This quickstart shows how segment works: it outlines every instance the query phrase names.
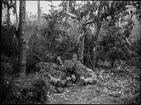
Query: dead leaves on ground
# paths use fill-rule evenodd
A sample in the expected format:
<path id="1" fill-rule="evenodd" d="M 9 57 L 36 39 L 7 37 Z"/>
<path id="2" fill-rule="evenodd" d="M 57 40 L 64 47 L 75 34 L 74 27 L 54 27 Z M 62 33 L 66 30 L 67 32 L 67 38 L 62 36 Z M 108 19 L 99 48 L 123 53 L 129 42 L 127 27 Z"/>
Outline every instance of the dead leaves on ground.
<path id="1" fill-rule="evenodd" d="M 65 88 L 63 93 L 59 94 L 53 94 L 49 95 L 53 98 L 50 98 L 50 103 L 54 103 L 73 104 L 86 104 L 90 103 L 91 104 L 108 103 L 115 103 L 120 104 L 127 103 L 134 103 L 138 101 L 139 101 L 140 86 L 140 82 L 137 80 L 135 79 L 138 78 L 139 78 L 140 73 L 137 73 L 138 70 L 134 67 L 126 67 L 122 68 L 120 67 L 118 68 L 113 68 L 116 70 L 122 69 L 126 69 L 128 72 L 126 76 L 118 74 L 119 75 L 114 74 L 114 72 L 110 72 L 110 69 L 108 72 L 103 69 L 99 69 L 99 70 L 97 73 L 99 81 L 100 82 L 98 83 L 102 85 L 94 84 L 96 85 L 90 85 L 79 87 L 81 86 L 74 86 L 67 88 Z M 134 78 L 135 75 L 137 77 L 135 78 Z"/>

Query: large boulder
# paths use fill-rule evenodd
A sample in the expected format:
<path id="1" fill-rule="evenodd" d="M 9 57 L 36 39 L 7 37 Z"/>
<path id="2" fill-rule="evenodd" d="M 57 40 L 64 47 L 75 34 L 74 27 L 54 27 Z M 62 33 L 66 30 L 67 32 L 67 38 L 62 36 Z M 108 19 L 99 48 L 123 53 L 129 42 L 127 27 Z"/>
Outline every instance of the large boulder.
<path id="1" fill-rule="evenodd" d="M 65 72 L 69 72 L 70 74 L 74 74 L 80 76 L 78 77 L 82 77 L 82 76 L 86 78 L 87 77 L 92 77 L 93 76 L 94 78 L 94 75 L 96 79 L 96 73 L 95 75 L 94 71 L 87 67 L 79 61 L 73 60 L 65 60 L 63 66 L 63 68 Z"/>
<path id="2" fill-rule="evenodd" d="M 97 76 L 95 72 L 89 68 L 87 67 L 79 61 L 75 60 L 65 60 L 63 66 L 64 72 L 65 70 L 66 75 L 71 77 L 73 73 L 73 75 L 75 75 L 76 80 L 76 84 L 84 84 L 82 82 L 94 83 L 92 82 L 97 80 Z"/>
<path id="3" fill-rule="evenodd" d="M 86 66 L 79 61 L 75 61 L 75 73 L 76 71 L 77 75 L 78 73 L 81 78 L 82 76 L 86 78 L 88 77 L 92 77 L 96 78 L 96 73 L 91 69 Z"/>

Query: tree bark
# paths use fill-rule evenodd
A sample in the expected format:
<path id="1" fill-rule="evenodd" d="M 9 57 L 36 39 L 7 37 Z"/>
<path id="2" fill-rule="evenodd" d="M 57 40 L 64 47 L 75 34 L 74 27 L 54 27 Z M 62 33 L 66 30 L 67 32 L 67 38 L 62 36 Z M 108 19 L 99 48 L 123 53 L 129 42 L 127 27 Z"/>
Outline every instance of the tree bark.
<path id="1" fill-rule="evenodd" d="M 19 16 L 19 51 L 20 49 L 19 54 L 19 65 L 20 75 L 25 75 L 26 73 L 26 57 L 27 47 L 27 43 L 25 37 L 25 20 L 26 6 L 26 1 L 25 0 L 21 0 L 20 3 L 20 7 L 19 11 L 20 9 Z"/>
<path id="2" fill-rule="evenodd" d="M 76 1 L 75 0 L 73 2 L 73 6 L 75 9 Z"/>
<path id="3" fill-rule="evenodd" d="M 2 6 L 3 6 L 2 1 L 0 1 L 1 5 L 1 25 L 2 27 L 2 11 L 3 7 Z"/>
<path id="4" fill-rule="evenodd" d="M 17 1 L 15 0 L 15 9 L 16 21 L 16 28 L 18 28 L 18 21 L 20 20 L 18 20 L 17 7 Z"/>
<path id="5" fill-rule="evenodd" d="M 7 20 L 6 21 L 9 28 L 10 25 L 10 8 L 11 7 L 7 6 Z"/>
<path id="6" fill-rule="evenodd" d="M 39 37 L 40 24 L 40 0 L 38 0 L 38 5 L 37 3 L 38 7 L 38 27 L 37 36 Z"/>
<path id="7" fill-rule="evenodd" d="M 67 1 L 67 12 L 69 12 L 69 5 L 70 1 Z"/>
<path id="8" fill-rule="evenodd" d="M 97 29 L 95 36 L 93 36 L 94 45 L 93 50 L 93 62 L 94 60 L 93 65 L 93 71 L 94 69 L 97 65 L 97 50 L 98 42 L 98 38 L 101 26 L 101 23 L 98 19 L 97 24 L 96 31 Z"/>
<path id="9" fill-rule="evenodd" d="M 84 55 L 83 57 L 84 47 L 84 32 L 83 32 L 80 38 L 80 40 L 78 46 L 78 60 L 82 63 L 83 63 Z"/>

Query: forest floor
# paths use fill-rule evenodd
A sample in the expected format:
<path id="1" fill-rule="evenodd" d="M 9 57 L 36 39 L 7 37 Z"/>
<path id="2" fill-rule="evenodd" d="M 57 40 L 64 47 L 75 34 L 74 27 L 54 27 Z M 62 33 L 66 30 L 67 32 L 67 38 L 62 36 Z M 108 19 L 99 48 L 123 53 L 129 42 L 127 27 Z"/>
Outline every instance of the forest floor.
<path id="1" fill-rule="evenodd" d="M 117 104 L 131 104 L 140 103 L 140 75 L 138 70 L 133 67 L 127 67 L 124 69 L 128 70 L 128 73 L 123 72 L 116 74 L 116 72 L 113 68 L 112 73 L 111 70 L 103 70 L 102 68 L 97 70 L 98 77 L 100 81 L 100 83 L 93 85 L 87 85 L 82 86 L 74 85 L 66 88 L 65 87 L 63 92 L 58 94 L 59 93 L 48 93 L 48 102 L 45 104 L 108 104 L 112 103 Z M 116 68 L 116 70 L 119 69 L 120 71 L 120 68 Z"/>

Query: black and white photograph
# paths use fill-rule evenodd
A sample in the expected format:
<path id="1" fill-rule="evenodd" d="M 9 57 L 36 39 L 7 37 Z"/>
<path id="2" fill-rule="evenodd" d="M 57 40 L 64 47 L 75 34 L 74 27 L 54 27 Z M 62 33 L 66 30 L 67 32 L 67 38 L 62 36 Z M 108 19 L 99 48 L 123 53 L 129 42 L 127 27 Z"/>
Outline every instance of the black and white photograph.
<path id="1" fill-rule="evenodd" d="M 120 0 L 121 1 L 112 0 L 55 0 L 1 0 L 1 70 L 0 101 L 1 105 L 8 104 L 114 104 L 118 105 L 125 104 L 133 104 L 140 105 L 141 59 L 141 1 L 130 1 Z"/>

